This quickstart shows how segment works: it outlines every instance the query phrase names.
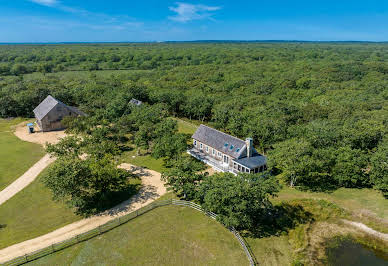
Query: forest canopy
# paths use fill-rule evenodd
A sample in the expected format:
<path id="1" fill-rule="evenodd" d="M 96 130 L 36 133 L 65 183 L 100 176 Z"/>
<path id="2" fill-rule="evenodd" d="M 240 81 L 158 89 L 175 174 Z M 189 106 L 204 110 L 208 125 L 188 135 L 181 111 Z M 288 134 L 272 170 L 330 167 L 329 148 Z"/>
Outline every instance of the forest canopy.
<path id="1" fill-rule="evenodd" d="M 388 84 L 388 45 L 375 43 L 164 43 L 158 44 L 22 45 L 0 45 L 0 117 L 32 116 L 32 110 L 49 94 L 70 105 L 78 106 L 99 121 L 127 125 L 125 118 L 138 128 L 138 144 L 148 148 L 148 144 L 144 139 L 158 130 L 167 131 L 161 125 L 158 129 L 149 118 L 153 132 L 147 132 L 147 126 L 134 124 L 129 105 L 130 98 L 137 98 L 149 105 L 156 105 L 167 116 L 175 116 L 198 120 L 230 134 L 243 138 L 251 136 L 258 150 L 268 156 L 271 169 L 285 183 L 299 188 L 318 191 L 334 189 L 340 187 L 375 187 L 388 196 L 387 164 Z M 155 156 L 171 156 L 182 147 L 183 137 L 177 135 L 173 139 L 167 135 L 159 140 L 160 145 L 153 152 Z M 175 150 L 165 150 L 169 141 L 177 143 Z M 153 115 L 152 109 L 143 116 Z"/>

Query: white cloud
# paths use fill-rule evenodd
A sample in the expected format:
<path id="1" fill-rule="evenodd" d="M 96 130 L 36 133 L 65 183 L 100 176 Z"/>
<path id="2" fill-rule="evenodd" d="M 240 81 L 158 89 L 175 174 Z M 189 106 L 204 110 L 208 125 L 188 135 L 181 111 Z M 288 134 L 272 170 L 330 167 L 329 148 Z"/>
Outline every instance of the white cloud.
<path id="1" fill-rule="evenodd" d="M 170 10 L 176 13 L 176 14 L 177 15 L 168 17 L 171 20 L 181 22 L 185 22 L 207 18 L 209 18 L 213 15 L 212 11 L 216 11 L 220 9 L 221 9 L 221 7 L 215 6 L 209 6 L 198 4 L 191 4 L 187 3 L 177 2 L 175 7 L 169 7 Z"/>
<path id="2" fill-rule="evenodd" d="M 30 1 L 41 5 L 48 6 L 54 6 L 59 3 L 57 0 L 30 0 Z"/>

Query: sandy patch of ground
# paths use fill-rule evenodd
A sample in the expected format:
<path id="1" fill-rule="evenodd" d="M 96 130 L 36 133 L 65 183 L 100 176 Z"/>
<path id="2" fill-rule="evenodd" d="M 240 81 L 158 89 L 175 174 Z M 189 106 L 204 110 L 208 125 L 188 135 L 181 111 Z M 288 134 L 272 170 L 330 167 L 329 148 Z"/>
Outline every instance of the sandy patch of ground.
<path id="1" fill-rule="evenodd" d="M 44 169 L 55 160 L 55 158 L 51 158 L 47 153 L 45 156 L 36 163 L 29 169 L 20 177 L 11 184 L 1 191 L 0 192 L 0 205 L 2 204 L 12 197 L 17 193 L 23 189 L 36 179 L 36 178 L 41 172 Z"/>
<path id="2" fill-rule="evenodd" d="M 388 234 L 379 232 L 369 227 L 362 223 L 347 220 L 343 220 L 344 223 L 355 227 L 364 232 L 377 238 L 388 242 Z"/>
<path id="3" fill-rule="evenodd" d="M 208 168 L 201 172 L 204 173 L 208 173 L 209 175 L 210 176 L 216 174 L 214 173 L 218 173 L 215 169 L 209 166 Z"/>
<path id="4" fill-rule="evenodd" d="M 60 131 L 58 131 L 42 132 L 36 124 L 35 127 L 35 133 L 30 134 L 26 125 L 29 122 L 22 122 L 14 127 L 14 134 L 19 138 L 22 140 L 39 144 L 45 146 L 46 142 L 51 144 L 55 144 L 56 143 L 62 138 L 66 136 L 64 130 Z"/>
<path id="5" fill-rule="evenodd" d="M 143 186 L 140 190 L 139 193 L 128 200 L 98 215 L 70 224 L 45 235 L 29 240 L 22 242 L 0 250 L 0 264 L 19 256 L 36 251 L 49 246 L 55 243 L 66 240 L 80 234 L 88 231 L 106 223 L 111 220 L 137 210 L 149 204 L 167 192 L 161 179 L 161 175 L 158 172 L 138 167 L 130 164 L 125 163 L 119 166 L 119 167 L 130 170 L 133 170 L 135 174 L 139 175 L 142 181 Z"/>

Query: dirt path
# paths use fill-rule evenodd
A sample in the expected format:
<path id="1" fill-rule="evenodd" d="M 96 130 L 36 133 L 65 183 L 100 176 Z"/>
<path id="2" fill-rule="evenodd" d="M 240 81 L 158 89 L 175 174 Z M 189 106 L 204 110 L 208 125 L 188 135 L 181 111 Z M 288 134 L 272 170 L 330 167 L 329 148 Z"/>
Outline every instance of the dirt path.
<path id="1" fill-rule="evenodd" d="M 366 233 L 384 241 L 388 241 L 388 234 L 379 232 L 369 227 L 362 223 L 347 220 L 343 220 L 344 223 L 351 225 Z"/>
<path id="2" fill-rule="evenodd" d="M 68 225 L 42 236 L 16 244 L 0 250 L 0 264 L 14 258 L 40 249 L 70 238 L 104 224 L 110 220 L 134 211 L 152 202 L 167 192 L 162 181 L 160 173 L 151 170 L 147 170 L 128 164 L 123 164 L 119 166 L 125 169 L 134 170 L 136 174 L 141 177 L 143 186 L 140 190 L 139 193 L 130 199 L 103 213 Z"/>
<path id="3" fill-rule="evenodd" d="M 36 179 L 37 176 L 51 163 L 56 160 L 54 158 L 50 158 L 50 156 L 46 154 L 43 158 L 42 158 L 29 169 L 20 177 L 0 192 L 0 205 L 2 204 L 12 197 L 17 193 L 23 189 Z"/>
<path id="4" fill-rule="evenodd" d="M 19 192 L 27 186 L 36 179 L 36 178 L 48 165 L 52 163 L 55 159 L 46 154 L 43 158 L 42 158 L 29 169 L 21 176 L 11 184 L 1 191 L 0 192 L 0 205 L 2 204 Z M 37 132 L 32 134 L 28 133 L 26 125 L 28 123 L 25 121 L 13 127 L 14 133 L 17 137 L 24 141 L 40 144 L 44 146 L 47 143 L 55 144 L 62 138 L 66 136 L 65 131 L 43 132 Z"/>

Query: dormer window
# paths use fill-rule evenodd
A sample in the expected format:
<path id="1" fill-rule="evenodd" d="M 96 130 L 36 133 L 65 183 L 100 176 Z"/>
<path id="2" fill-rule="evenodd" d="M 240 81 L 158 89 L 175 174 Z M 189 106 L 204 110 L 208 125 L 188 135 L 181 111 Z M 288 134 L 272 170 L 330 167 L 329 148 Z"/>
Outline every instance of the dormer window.
<path id="1" fill-rule="evenodd" d="M 229 147 L 227 146 L 230 144 L 226 143 L 224 145 L 225 147 Z"/>
<path id="2" fill-rule="evenodd" d="M 233 150 L 234 146 L 232 144 L 230 147 L 230 150 Z"/>
<path id="3" fill-rule="evenodd" d="M 240 148 L 238 148 L 237 147 L 236 152 L 239 152 L 240 150 Z"/>

